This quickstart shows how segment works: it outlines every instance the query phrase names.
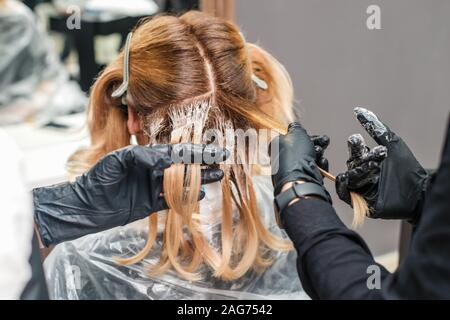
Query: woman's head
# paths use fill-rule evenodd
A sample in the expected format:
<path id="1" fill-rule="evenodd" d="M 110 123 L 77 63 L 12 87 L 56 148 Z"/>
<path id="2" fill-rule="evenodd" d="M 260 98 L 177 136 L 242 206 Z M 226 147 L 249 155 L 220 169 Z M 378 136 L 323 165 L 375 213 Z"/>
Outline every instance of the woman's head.
<path id="1" fill-rule="evenodd" d="M 235 24 L 197 12 L 189 12 L 179 17 L 161 16 L 141 23 L 133 33 L 129 53 L 129 81 L 126 94 L 127 112 L 121 109 L 121 99 L 110 96 L 123 82 L 124 51 L 104 70 L 93 86 L 89 110 L 89 125 L 92 141 L 91 147 L 74 155 L 72 160 L 88 168 L 106 153 L 129 144 L 131 134 L 136 135 L 140 143 L 185 142 L 204 143 L 202 133 L 207 129 L 275 129 L 282 130 L 288 121 L 292 120 L 292 86 L 285 70 L 273 57 L 257 46 L 246 43 Z M 241 276 L 252 267 L 258 268 L 268 265 L 267 249 L 287 249 L 289 245 L 269 233 L 262 223 L 259 216 L 249 171 L 241 164 L 221 165 L 226 174 L 222 182 L 223 205 L 220 250 L 211 247 L 203 235 L 197 202 L 200 186 L 200 165 L 174 165 L 165 172 L 164 184 L 165 196 L 170 208 L 165 217 L 164 247 L 159 264 L 153 268 L 153 272 L 163 272 L 171 267 L 190 280 L 196 278 L 195 273 L 200 265 L 207 264 L 219 278 L 233 279 Z M 158 215 L 154 214 L 150 219 L 150 230 L 148 243 L 141 254 L 121 262 L 134 263 L 143 258 L 150 249 L 156 235 Z M 233 207 L 239 212 L 239 219 L 233 218 Z"/>
<path id="2" fill-rule="evenodd" d="M 231 23 L 196 11 L 186 13 L 180 17 L 162 16 L 141 23 L 134 31 L 130 46 L 129 83 L 127 94 L 127 100 L 129 105 L 128 128 L 125 126 L 127 117 L 119 108 L 122 99 L 111 97 L 111 93 L 121 84 L 123 77 L 123 52 L 101 73 L 92 90 L 89 114 L 90 119 L 89 124 L 93 137 L 93 145 L 97 147 L 100 155 L 129 143 L 129 133 L 136 134 L 142 127 L 143 116 L 166 109 L 170 106 L 187 104 L 199 98 L 211 97 L 220 109 L 236 119 L 242 118 L 252 126 L 279 128 L 291 119 L 292 88 L 288 75 L 277 61 L 261 48 L 251 44 L 246 44 L 237 27 Z M 268 83 L 268 90 L 262 90 L 251 80 L 252 72 Z M 99 158 L 91 155 L 93 163 Z"/>

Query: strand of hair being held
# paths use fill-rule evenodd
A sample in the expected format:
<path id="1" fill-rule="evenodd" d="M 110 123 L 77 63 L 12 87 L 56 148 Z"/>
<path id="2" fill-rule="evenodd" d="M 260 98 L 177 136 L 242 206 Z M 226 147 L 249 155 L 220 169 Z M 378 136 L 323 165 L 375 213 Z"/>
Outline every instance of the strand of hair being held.
<path id="1" fill-rule="evenodd" d="M 354 192 L 350 192 L 350 194 L 354 215 L 352 223 L 352 227 L 355 228 L 361 225 L 362 225 L 365 216 L 368 214 L 369 210 L 367 203 L 362 196 Z M 337 178 L 331 174 L 323 169 L 319 168 L 319 170 L 323 176 L 334 182 Z"/>

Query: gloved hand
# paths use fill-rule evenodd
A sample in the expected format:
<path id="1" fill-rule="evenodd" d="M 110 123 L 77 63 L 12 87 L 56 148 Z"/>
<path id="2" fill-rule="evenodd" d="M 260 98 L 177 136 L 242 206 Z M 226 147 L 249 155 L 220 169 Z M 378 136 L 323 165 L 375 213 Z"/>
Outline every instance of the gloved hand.
<path id="1" fill-rule="evenodd" d="M 353 110 L 358 120 L 373 139 L 380 145 L 370 150 L 366 146 L 361 135 L 353 135 L 349 139 L 350 158 L 347 163 L 348 171 L 337 176 L 336 183 L 336 191 L 341 200 L 350 203 L 349 191 L 354 191 L 362 195 L 369 205 L 371 218 L 396 219 L 406 219 L 412 221 L 416 221 L 420 212 L 423 199 L 430 177 L 426 170 L 421 166 L 403 140 L 392 131 L 370 111 L 359 107 Z"/>
<path id="2" fill-rule="evenodd" d="M 272 180 L 274 187 L 275 196 L 279 194 L 283 186 L 288 182 L 301 180 L 307 182 L 311 182 L 323 186 L 323 179 L 317 166 L 316 161 L 316 153 L 314 145 L 310 137 L 302 126 L 298 123 L 291 123 L 288 128 L 288 133 L 277 137 L 272 141 L 270 147 L 272 157 Z M 324 189 L 324 190 L 330 200 L 329 193 Z"/>
<path id="3" fill-rule="evenodd" d="M 104 157 L 86 173 L 79 177 L 72 183 L 68 182 L 33 190 L 33 197 L 36 223 L 43 242 L 47 246 L 126 224 L 146 217 L 151 213 L 167 209 L 167 205 L 162 194 L 164 169 L 169 167 L 175 162 L 193 162 L 202 163 L 203 159 L 216 159 L 225 160 L 229 154 L 227 150 L 210 145 L 178 144 L 173 145 L 165 144 L 148 146 L 129 146 L 110 153 Z M 223 176 L 223 172 L 219 169 L 202 169 L 202 184 L 219 181 Z M 205 197 L 202 191 L 200 198 Z"/>
<path id="4" fill-rule="evenodd" d="M 378 183 L 380 172 L 381 162 L 387 157 L 387 148 L 384 146 L 376 146 L 371 150 L 366 145 L 363 137 L 359 134 L 355 134 L 350 136 L 348 140 L 349 158 L 347 161 L 347 165 L 348 171 L 344 173 L 340 174 L 336 177 L 336 190 L 339 198 L 351 206 L 351 200 L 349 190 L 355 191 L 362 195 L 370 205 L 377 196 L 378 192 Z"/>

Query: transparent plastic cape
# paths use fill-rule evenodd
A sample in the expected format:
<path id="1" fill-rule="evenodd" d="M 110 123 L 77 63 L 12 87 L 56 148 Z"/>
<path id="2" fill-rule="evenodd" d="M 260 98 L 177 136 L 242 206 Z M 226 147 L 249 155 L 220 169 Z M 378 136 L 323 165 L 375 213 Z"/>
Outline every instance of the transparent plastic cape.
<path id="1" fill-rule="evenodd" d="M 32 11 L 22 3 L 15 0 L 8 0 L 0 10 L 0 125 L 20 123 L 31 118 L 40 124 L 45 124 L 57 116 L 82 111 L 87 103 L 87 98 L 76 82 L 70 80 L 69 75 L 60 61 L 54 50 L 49 38 Z"/>
<path id="2" fill-rule="evenodd" d="M 131 224 L 88 236 L 58 245 L 47 258 L 44 264 L 50 297 L 54 299 L 309 299 L 301 285 L 296 268 L 296 251 L 275 253 L 276 259 L 270 267 L 260 274 L 251 271 L 236 281 L 223 281 L 213 277 L 211 271 L 206 267 L 202 268 L 202 281 L 190 282 L 178 276 L 176 272 L 170 271 L 162 276 L 154 277 L 148 275 L 146 264 L 158 262 L 162 241 L 161 229 L 150 253 L 144 261 L 130 266 L 120 266 L 115 263 L 114 257 L 129 255 L 138 251 L 144 246 L 147 238 L 147 221 L 143 220 Z M 273 189 L 269 176 L 259 176 L 253 178 L 260 213 L 266 226 L 276 234 L 285 236 L 276 224 L 273 209 Z M 221 208 L 221 198 L 220 183 L 205 186 L 206 196 L 201 202 L 201 214 L 217 214 Z M 207 235 L 214 239 L 220 232 L 220 221 L 207 226 Z"/>

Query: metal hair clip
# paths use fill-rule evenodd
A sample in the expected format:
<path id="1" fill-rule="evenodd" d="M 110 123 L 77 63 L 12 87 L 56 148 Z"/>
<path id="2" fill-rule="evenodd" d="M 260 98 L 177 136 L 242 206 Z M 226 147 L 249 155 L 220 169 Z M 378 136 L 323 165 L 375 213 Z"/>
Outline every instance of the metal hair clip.
<path id="1" fill-rule="evenodd" d="M 123 75 L 123 81 L 121 85 L 113 92 L 111 96 L 114 98 L 117 98 L 122 97 L 122 104 L 127 105 L 126 96 L 126 92 L 128 88 L 129 76 L 129 54 L 132 35 L 132 31 L 128 33 L 124 50 Z"/>

